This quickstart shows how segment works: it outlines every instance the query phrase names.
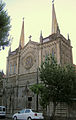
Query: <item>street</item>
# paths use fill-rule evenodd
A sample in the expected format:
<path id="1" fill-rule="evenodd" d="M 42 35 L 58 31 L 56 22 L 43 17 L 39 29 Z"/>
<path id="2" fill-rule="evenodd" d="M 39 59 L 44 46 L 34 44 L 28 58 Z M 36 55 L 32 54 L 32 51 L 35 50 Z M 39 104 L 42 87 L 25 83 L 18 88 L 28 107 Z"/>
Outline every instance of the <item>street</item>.
<path id="1" fill-rule="evenodd" d="M 11 118 L 0 118 L 0 120 L 14 120 Z"/>

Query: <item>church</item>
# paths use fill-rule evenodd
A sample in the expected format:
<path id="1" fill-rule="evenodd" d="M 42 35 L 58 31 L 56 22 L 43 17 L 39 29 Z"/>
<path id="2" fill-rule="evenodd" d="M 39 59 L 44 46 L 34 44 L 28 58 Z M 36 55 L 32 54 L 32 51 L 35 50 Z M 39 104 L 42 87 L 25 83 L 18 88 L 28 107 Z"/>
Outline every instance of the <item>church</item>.
<path id="1" fill-rule="evenodd" d="M 73 64 L 72 53 L 72 49 L 71 42 L 69 38 L 69 34 L 67 40 L 60 32 L 60 31 L 57 20 L 55 11 L 54 2 L 52 4 L 52 31 L 50 35 L 45 38 L 43 36 L 41 30 L 40 36 L 40 40 L 41 41 L 37 42 L 31 40 L 31 36 L 29 37 L 29 41 L 25 46 L 24 43 L 24 20 L 23 18 L 21 33 L 20 39 L 19 46 L 15 51 L 11 51 L 11 47 L 9 50 L 7 59 L 7 63 L 6 80 L 6 84 L 3 98 L 7 100 L 4 101 L 4 103 L 7 108 L 7 112 L 9 113 L 13 113 L 24 108 L 29 108 L 37 110 L 36 109 L 38 104 L 38 109 L 41 109 L 41 107 L 37 102 L 37 96 L 33 94 L 29 88 L 29 86 L 30 86 L 40 81 L 39 74 L 39 73 L 38 69 L 41 64 L 41 61 L 44 61 L 46 56 L 51 54 L 55 56 L 57 60 L 57 63 L 62 65 L 69 64 L 69 63 Z M 49 107 L 48 109 L 50 109 Z"/>

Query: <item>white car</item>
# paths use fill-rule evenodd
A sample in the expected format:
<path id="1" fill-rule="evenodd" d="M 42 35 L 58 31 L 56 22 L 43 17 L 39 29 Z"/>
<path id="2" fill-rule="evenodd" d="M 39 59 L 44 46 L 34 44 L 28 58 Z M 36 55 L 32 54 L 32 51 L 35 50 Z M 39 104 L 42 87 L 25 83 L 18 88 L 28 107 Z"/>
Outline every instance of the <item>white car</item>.
<path id="1" fill-rule="evenodd" d="M 43 120 L 44 118 L 42 114 L 43 113 L 39 113 L 34 111 L 30 109 L 24 109 L 20 111 L 19 112 L 14 114 L 13 117 L 14 120 L 19 120 L 17 119 L 21 120 L 19 119 L 24 120 Z"/>
<path id="2" fill-rule="evenodd" d="M 6 115 L 6 110 L 5 106 L 0 106 L 0 117 L 5 117 Z"/>

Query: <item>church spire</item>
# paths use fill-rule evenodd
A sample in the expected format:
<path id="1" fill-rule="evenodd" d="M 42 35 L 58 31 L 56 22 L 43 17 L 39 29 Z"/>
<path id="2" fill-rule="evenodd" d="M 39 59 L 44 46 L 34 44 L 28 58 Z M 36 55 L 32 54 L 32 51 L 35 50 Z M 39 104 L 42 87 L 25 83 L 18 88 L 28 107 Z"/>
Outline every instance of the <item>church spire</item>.
<path id="1" fill-rule="evenodd" d="M 22 27 L 20 39 L 19 47 L 23 48 L 24 46 L 24 17 L 23 20 Z"/>
<path id="2" fill-rule="evenodd" d="M 52 2 L 52 34 L 55 33 L 56 33 L 60 32 L 57 21 L 56 16 L 54 5 L 54 0 Z"/>
<path id="3" fill-rule="evenodd" d="M 8 52 L 8 55 L 12 54 L 11 53 L 11 45 Z"/>
<path id="4" fill-rule="evenodd" d="M 41 29 L 40 36 L 40 43 L 44 42 L 43 41 L 42 31 Z"/>

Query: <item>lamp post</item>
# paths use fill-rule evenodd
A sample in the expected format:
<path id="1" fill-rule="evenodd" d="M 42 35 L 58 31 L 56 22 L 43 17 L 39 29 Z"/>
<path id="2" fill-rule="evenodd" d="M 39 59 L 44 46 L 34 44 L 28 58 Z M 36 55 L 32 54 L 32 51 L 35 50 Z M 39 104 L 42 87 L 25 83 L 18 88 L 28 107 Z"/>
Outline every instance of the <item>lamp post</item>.
<path id="1" fill-rule="evenodd" d="M 36 102 L 36 109 L 38 112 L 38 95 L 37 93 Z M 37 85 L 38 83 L 38 67 L 37 69 Z"/>

